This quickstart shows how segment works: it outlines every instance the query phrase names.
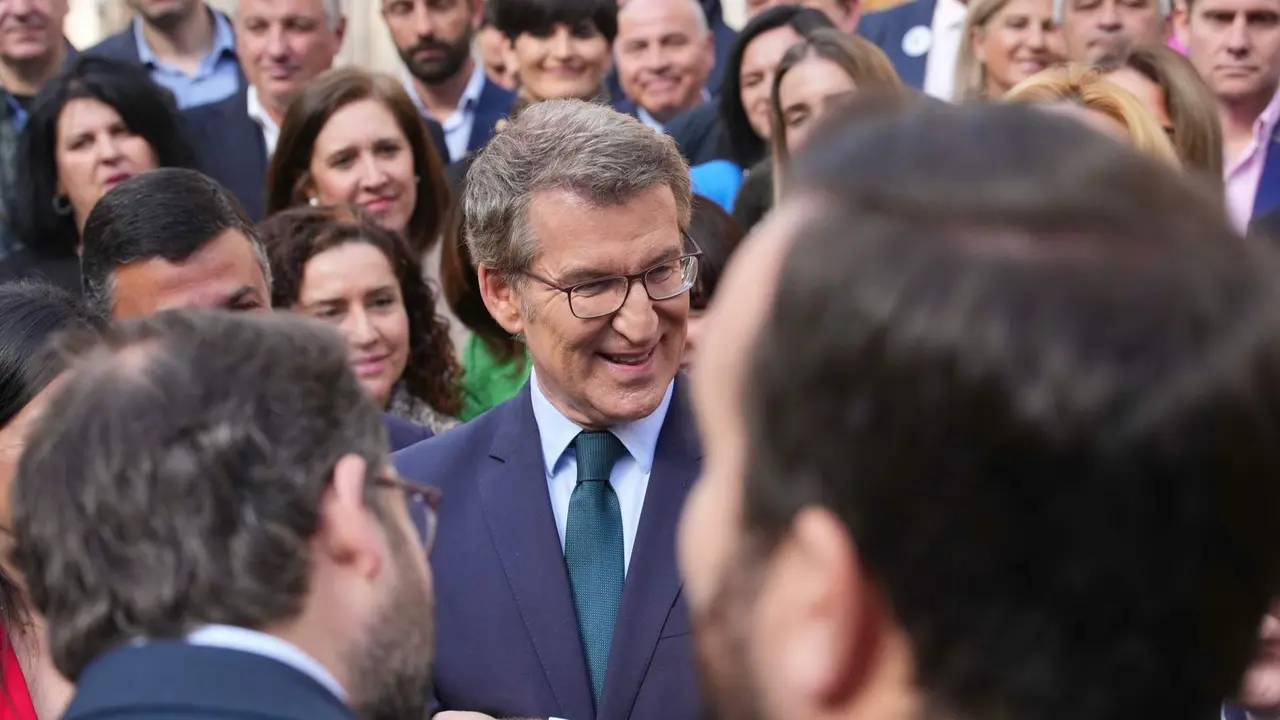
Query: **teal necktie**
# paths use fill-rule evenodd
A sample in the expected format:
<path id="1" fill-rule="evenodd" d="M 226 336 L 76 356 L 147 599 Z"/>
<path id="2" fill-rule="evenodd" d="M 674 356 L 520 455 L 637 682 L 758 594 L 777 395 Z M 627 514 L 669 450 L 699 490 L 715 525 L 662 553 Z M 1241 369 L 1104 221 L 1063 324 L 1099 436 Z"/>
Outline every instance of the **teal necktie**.
<path id="1" fill-rule="evenodd" d="M 615 623 L 624 587 L 624 546 L 621 514 L 618 498 L 609 481 L 613 464 L 628 451 L 611 432 L 583 432 L 574 439 L 577 464 L 577 483 L 570 499 L 565 542 L 565 555 L 580 634 L 584 648 L 595 702 L 598 707 L 602 692 Z"/>

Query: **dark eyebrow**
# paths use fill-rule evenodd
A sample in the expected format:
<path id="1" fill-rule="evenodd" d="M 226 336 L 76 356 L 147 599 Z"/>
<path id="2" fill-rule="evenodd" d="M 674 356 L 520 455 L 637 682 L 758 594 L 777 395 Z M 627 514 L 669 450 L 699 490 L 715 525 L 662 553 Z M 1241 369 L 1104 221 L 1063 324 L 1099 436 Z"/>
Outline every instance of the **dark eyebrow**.
<path id="1" fill-rule="evenodd" d="M 588 268 L 575 268 L 562 275 L 559 281 L 562 286 L 566 288 L 581 284 L 603 279 L 623 276 L 623 273 L 611 272 Z M 682 256 L 687 252 L 682 244 L 681 249 L 664 251 L 643 266 L 640 272 L 647 270 L 667 262 L 671 262 Z"/>
<path id="2" fill-rule="evenodd" d="M 225 308 L 233 308 L 245 300 L 255 292 L 256 288 L 251 285 L 243 285 L 225 299 L 222 305 Z"/>

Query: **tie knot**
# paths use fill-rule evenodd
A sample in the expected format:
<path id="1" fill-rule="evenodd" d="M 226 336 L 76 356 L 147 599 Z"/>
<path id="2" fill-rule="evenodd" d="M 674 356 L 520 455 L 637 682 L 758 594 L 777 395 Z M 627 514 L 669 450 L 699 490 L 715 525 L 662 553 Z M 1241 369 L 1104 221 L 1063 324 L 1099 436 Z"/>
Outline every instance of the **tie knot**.
<path id="1" fill-rule="evenodd" d="M 625 447 L 617 437 L 610 432 L 604 431 L 585 431 L 577 435 L 574 442 L 577 464 L 578 482 L 591 481 L 608 481 L 614 464 L 627 452 Z"/>

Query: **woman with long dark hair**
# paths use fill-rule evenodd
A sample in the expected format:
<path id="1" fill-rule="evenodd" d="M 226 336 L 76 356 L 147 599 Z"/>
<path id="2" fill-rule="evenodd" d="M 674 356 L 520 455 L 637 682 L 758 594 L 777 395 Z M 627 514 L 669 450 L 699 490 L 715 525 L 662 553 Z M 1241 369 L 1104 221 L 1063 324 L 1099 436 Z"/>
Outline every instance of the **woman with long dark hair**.
<path id="1" fill-rule="evenodd" d="M 436 314 L 436 297 L 422 277 L 421 264 L 402 235 L 383 226 L 360 211 L 349 207 L 302 207 L 271 216 L 260 224 L 260 235 L 268 250 L 273 277 L 273 307 L 307 314 L 337 326 L 347 339 L 353 368 L 374 400 L 390 414 L 428 427 L 437 434 L 456 425 L 461 403 L 456 390 L 460 374 L 446 321 Z"/>
<path id="2" fill-rule="evenodd" d="M 32 281 L 21 281 L 0 285 L 0 620 L 3 624 L 3 638 L 0 653 L 0 718 L 20 720 L 60 718 L 74 690 L 53 666 L 44 643 L 43 623 L 29 611 L 23 583 L 7 560 L 12 548 L 11 523 L 12 519 L 11 488 L 25 439 L 48 401 L 52 386 L 64 367 L 45 351 L 51 337 L 61 331 L 92 328 L 94 322 L 72 294 L 48 284 Z"/>

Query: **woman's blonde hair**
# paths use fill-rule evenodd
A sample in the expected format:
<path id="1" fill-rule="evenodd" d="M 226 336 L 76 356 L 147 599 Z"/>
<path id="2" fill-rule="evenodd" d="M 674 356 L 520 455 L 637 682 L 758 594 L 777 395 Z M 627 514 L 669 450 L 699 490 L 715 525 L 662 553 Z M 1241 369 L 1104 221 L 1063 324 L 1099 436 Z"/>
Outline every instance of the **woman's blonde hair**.
<path id="1" fill-rule="evenodd" d="M 1067 65 L 1042 71 L 1018 84 L 1004 96 L 1004 101 L 1009 102 L 1034 104 L 1060 102 L 1069 102 L 1103 114 L 1121 124 L 1126 130 L 1134 147 L 1140 151 L 1176 166 L 1182 166 L 1177 153 L 1161 125 L 1133 94 L 1109 81 L 1097 68 L 1080 65 Z"/>
<path id="2" fill-rule="evenodd" d="M 822 28 L 814 31 L 803 40 L 791 47 L 781 59 L 773 80 L 770 101 L 771 137 L 769 142 L 773 166 L 774 194 L 776 199 L 781 191 L 781 170 L 789 156 L 783 114 L 778 91 L 782 80 L 791 69 L 810 57 L 818 57 L 835 63 L 853 80 L 857 91 L 874 90 L 881 92 L 899 92 L 903 90 L 902 82 L 892 64 L 881 49 L 866 39 L 831 28 Z"/>
<path id="3" fill-rule="evenodd" d="M 978 61 L 975 54 L 973 38 L 976 32 L 984 28 L 994 16 L 1006 7 L 1012 0 L 974 0 L 969 4 L 965 23 L 955 64 L 955 74 L 954 97 L 957 102 L 966 102 L 984 99 L 986 95 L 987 75 L 986 66 Z"/>

